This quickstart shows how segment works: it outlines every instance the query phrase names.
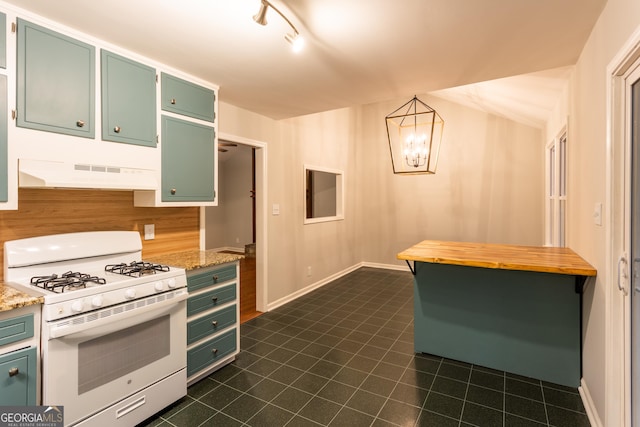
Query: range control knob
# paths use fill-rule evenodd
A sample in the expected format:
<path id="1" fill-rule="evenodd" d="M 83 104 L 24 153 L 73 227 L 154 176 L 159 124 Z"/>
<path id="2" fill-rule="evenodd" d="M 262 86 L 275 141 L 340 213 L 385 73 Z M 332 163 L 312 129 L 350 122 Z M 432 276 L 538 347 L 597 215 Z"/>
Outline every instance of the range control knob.
<path id="1" fill-rule="evenodd" d="M 94 296 L 91 301 L 92 306 L 96 308 L 97 308 L 101 307 L 103 303 L 103 299 L 102 296 L 98 295 L 99 296 Z"/>
<path id="2" fill-rule="evenodd" d="M 176 287 L 176 282 L 175 278 L 170 278 L 167 280 L 167 284 L 168 288 L 172 289 Z"/>
<path id="3" fill-rule="evenodd" d="M 81 300 L 75 300 L 77 301 L 73 301 L 71 305 L 71 309 L 72 311 L 77 313 L 82 312 L 83 308 L 83 301 Z"/>
<path id="4" fill-rule="evenodd" d="M 125 298 L 130 299 L 134 299 L 136 296 L 136 290 L 132 288 L 130 288 L 125 291 Z"/>
<path id="5" fill-rule="evenodd" d="M 154 284 L 154 289 L 159 292 L 163 290 L 164 288 L 164 286 L 162 282 L 163 281 L 159 281 Z"/>

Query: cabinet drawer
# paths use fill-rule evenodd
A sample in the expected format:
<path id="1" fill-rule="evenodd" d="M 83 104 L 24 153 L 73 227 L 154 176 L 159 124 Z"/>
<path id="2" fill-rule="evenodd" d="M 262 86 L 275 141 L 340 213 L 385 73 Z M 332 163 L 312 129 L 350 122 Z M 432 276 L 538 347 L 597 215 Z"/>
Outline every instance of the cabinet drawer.
<path id="1" fill-rule="evenodd" d="M 178 78 L 162 72 L 161 77 L 161 84 L 162 100 L 161 104 L 162 110 L 171 112 L 211 122 L 214 122 L 215 108 L 214 110 L 215 98 L 215 92 L 212 90 Z"/>
<path id="2" fill-rule="evenodd" d="M 237 320 L 236 311 L 236 305 L 234 305 L 210 314 L 198 319 L 188 322 L 187 329 L 187 343 L 190 344 L 209 335 L 211 335 L 228 327 L 235 324 Z"/>
<path id="3" fill-rule="evenodd" d="M 187 376 L 190 376 L 212 364 L 222 359 L 236 351 L 236 337 L 237 331 L 235 328 L 203 344 L 192 349 L 187 352 Z"/>
<path id="4" fill-rule="evenodd" d="M 8 344 L 33 337 L 34 335 L 34 318 L 32 313 L 0 321 L 0 346 Z"/>
<path id="5" fill-rule="evenodd" d="M 236 283 L 214 289 L 204 293 L 190 297 L 187 301 L 187 317 L 203 311 L 220 306 L 228 302 L 234 301 L 236 298 Z"/>
<path id="6" fill-rule="evenodd" d="M 189 293 L 199 289 L 225 282 L 236 278 L 236 265 L 232 264 L 224 267 L 192 275 L 187 278 Z"/>
<path id="7" fill-rule="evenodd" d="M 14 406 L 35 405 L 36 401 L 36 348 L 31 347 L 25 349 L 13 352 L 0 356 L 0 402 L 4 405 Z"/>

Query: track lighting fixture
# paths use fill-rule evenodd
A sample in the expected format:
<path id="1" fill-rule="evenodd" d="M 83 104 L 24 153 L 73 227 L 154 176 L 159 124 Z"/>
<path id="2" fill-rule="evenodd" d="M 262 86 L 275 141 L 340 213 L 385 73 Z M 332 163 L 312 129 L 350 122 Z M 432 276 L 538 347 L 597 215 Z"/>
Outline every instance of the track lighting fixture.
<path id="1" fill-rule="evenodd" d="M 260 8 L 257 14 L 253 16 L 255 22 L 261 25 L 267 25 L 267 21 L 266 17 L 269 6 L 280 15 L 287 23 L 293 31 L 293 34 L 289 33 L 285 34 L 285 40 L 291 44 L 294 52 L 298 52 L 301 51 L 304 45 L 304 40 L 297 29 L 287 17 L 271 3 L 267 0 L 261 0 Z"/>

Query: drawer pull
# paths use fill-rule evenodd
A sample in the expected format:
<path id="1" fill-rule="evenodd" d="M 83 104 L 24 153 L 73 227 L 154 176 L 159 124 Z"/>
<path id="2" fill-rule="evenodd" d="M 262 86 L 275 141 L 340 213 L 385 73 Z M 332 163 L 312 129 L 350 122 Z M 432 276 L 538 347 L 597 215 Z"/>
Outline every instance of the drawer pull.
<path id="1" fill-rule="evenodd" d="M 218 297 L 214 297 L 213 296 L 212 301 L 214 304 L 217 303 L 218 299 Z"/>
<path id="2" fill-rule="evenodd" d="M 84 121 L 80 120 L 79 119 L 76 123 L 76 126 L 81 128 L 84 127 L 85 123 Z"/>
<path id="3" fill-rule="evenodd" d="M 214 283 L 218 281 L 218 279 L 219 279 L 217 275 L 214 275 L 213 278 Z"/>
<path id="4" fill-rule="evenodd" d="M 218 324 L 218 321 L 214 320 L 213 322 L 212 320 L 212 326 L 215 328 L 217 328 Z"/>
<path id="5" fill-rule="evenodd" d="M 19 374 L 19 368 L 15 367 L 10 369 L 9 370 L 9 377 L 13 377 Z"/>
<path id="6" fill-rule="evenodd" d="M 176 104 L 176 99 L 174 98 L 173 97 L 170 101 L 171 104 L 174 105 Z"/>
<path id="7" fill-rule="evenodd" d="M 216 349 L 215 347 L 213 350 L 212 348 L 212 353 L 214 356 L 217 355 L 218 351 L 217 347 Z"/>
<path id="8" fill-rule="evenodd" d="M 177 192 L 178 191 L 174 188 L 173 187 L 170 191 L 171 195 L 175 195 Z"/>
<path id="9" fill-rule="evenodd" d="M 120 133 L 121 129 L 119 126 L 115 126 L 114 128 L 114 132 L 116 133 Z"/>

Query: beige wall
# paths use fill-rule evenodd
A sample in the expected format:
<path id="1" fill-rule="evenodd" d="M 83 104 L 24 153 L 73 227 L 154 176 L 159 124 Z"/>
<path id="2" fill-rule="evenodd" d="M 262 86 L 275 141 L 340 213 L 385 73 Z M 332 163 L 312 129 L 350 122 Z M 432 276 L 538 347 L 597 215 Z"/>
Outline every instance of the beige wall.
<path id="1" fill-rule="evenodd" d="M 359 170 L 358 205 L 361 210 L 363 261 L 387 264 L 404 264 L 394 259 L 397 253 L 424 239 L 448 240 L 537 245 L 543 244 L 543 221 L 544 149 L 542 131 L 435 97 L 421 96 L 422 100 L 437 110 L 445 122 L 441 153 L 436 174 L 408 176 L 393 175 L 384 120 L 385 116 L 407 100 L 399 99 L 392 102 L 369 105 L 363 108 L 363 134 L 358 146 Z"/>
<path id="2" fill-rule="evenodd" d="M 542 131 L 434 97 L 422 96 L 423 100 L 439 111 L 446 123 L 438 174 L 431 176 L 396 176 L 392 172 L 383 117 L 403 103 L 404 99 L 310 115 L 277 122 L 223 103 L 220 107 L 220 132 L 263 141 L 267 144 L 268 158 L 268 284 L 268 303 L 272 303 L 362 262 L 402 266 L 395 254 L 425 238 L 538 245 L 543 243 L 543 225 L 544 143 Z M 304 163 L 343 171 L 345 183 L 344 220 L 340 221 L 304 225 L 304 182 L 303 167 Z M 280 215 L 271 215 L 272 204 L 280 205 Z"/>
<path id="3" fill-rule="evenodd" d="M 249 195 L 252 187 L 252 149 L 244 144 L 236 147 L 229 147 L 228 158 L 219 162 L 218 169 L 219 189 L 218 206 L 205 208 L 206 232 L 206 249 L 230 248 L 243 249 L 246 244 L 253 243 L 252 208 L 252 200 Z"/>
<path id="4" fill-rule="evenodd" d="M 607 385 L 606 370 L 605 352 L 606 348 L 607 302 L 608 288 L 615 285 L 608 282 L 611 272 L 607 271 L 606 246 L 606 227 L 593 224 L 593 214 L 595 203 L 606 203 L 606 143 L 607 137 L 606 108 L 608 100 L 606 94 L 607 66 L 640 24 L 640 3 L 636 0 L 609 0 L 581 54 L 570 82 L 566 99 L 562 101 L 554 116 L 550 120 L 546 135 L 554 135 L 560 122 L 568 116 L 568 195 L 567 244 L 598 269 L 597 281 L 588 283 L 584 297 L 584 311 L 583 378 L 597 412 L 594 416 L 604 425 L 611 414 L 606 414 L 607 409 L 617 411 L 616 405 L 608 406 L 606 390 Z M 603 225 L 608 221 L 604 218 Z"/>

